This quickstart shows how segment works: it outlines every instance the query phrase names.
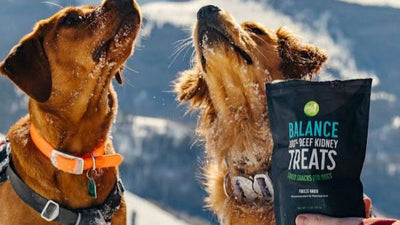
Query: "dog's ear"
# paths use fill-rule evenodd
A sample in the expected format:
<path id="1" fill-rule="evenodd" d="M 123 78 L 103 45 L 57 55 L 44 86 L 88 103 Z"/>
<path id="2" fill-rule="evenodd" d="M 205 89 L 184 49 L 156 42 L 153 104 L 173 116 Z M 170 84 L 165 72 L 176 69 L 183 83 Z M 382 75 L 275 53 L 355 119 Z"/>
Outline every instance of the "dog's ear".
<path id="1" fill-rule="evenodd" d="M 295 37 L 290 33 L 283 28 L 279 28 L 277 32 L 279 53 L 282 61 L 281 65 L 281 69 L 286 79 L 301 79 L 310 77 L 315 74 L 319 71 L 322 65 L 327 59 L 326 54 L 316 47 L 311 45 L 303 45 L 299 44 Z"/>
<path id="2" fill-rule="evenodd" d="M 203 106 L 209 99 L 209 93 L 208 88 L 206 82 L 202 76 L 202 71 L 197 68 L 193 68 L 195 69 L 185 71 L 180 73 L 178 78 L 174 84 L 174 90 L 177 94 L 177 98 L 180 102 L 185 103 L 190 103 L 190 108 L 199 108 Z"/>
<path id="3" fill-rule="evenodd" d="M 39 102 L 45 102 L 50 98 L 52 87 L 52 82 L 50 66 L 43 46 L 43 39 L 38 35 L 32 34 L 22 39 L 18 45 L 13 48 L 5 60 L 0 63 L 0 73 L 4 74 L 10 79 L 22 90 L 32 98 Z"/>

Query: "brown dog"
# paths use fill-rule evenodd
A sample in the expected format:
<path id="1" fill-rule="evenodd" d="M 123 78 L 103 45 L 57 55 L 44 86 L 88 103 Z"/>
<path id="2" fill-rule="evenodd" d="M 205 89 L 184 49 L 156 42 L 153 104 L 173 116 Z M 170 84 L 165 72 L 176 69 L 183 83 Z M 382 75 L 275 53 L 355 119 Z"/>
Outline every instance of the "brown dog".
<path id="1" fill-rule="evenodd" d="M 326 60 L 327 56 L 315 47 L 300 45 L 293 35 L 281 28 L 275 32 L 258 24 L 251 22 L 247 22 L 237 25 L 229 14 L 214 6 L 205 6 L 198 13 L 198 21 L 193 34 L 197 56 L 193 68 L 180 74 L 175 85 L 175 89 L 181 102 L 189 103 L 191 109 L 197 109 L 201 111 L 198 127 L 198 133 L 205 143 L 207 162 L 204 169 L 206 189 L 209 195 L 206 201 L 208 206 L 216 213 L 223 224 L 243 225 L 268 224 L 275 224 L 272 201 L 267 201 L 254 193 L 245 193 L 243 185 L 238 187 L 232 180 L 238 181 L 237 176 L 248 178 L 253 177 L 257 174 L 264 174 L 269 170 L 273 144 L 269 126 L 266 101 L 265 83 L 275 80 L 290 79 L 296 78 L 305 79 L 318 72 L 321 66 Z"/>
<path id="2" fill-rule="evenodd" d="M 115 153 L 109 136 L 110 128 L 117 111 L 117 98 L 111 82 L 114 77 L 121 83 L 120 71 L 128 57 L 132 54 L 134 42 L 141 24 L 141 15 L 137 3 L 132 0 L 105 0 L 103 4 L 97 7 L 89 6 L 65 8 L 51 17 L 38 23 L 33 32 L 24 37 L 0 65 L 0 72 L 10 79 L 29 96 L 29 115 L 21 119 L 10 129 L 8 136 L 12 150 L 11 154 L 15 170 L 22 180 L 34 191 L 45 198 L 50 199 L 69 209 L 88 208 L 102 204 L 110 193 L 116 182 L 118 175 L 117 167 L 98 169 L 95 178 L 98 197 L 94 199 L 88 195 L 88 179 L 85 174 L 77 175 L 64 172 L 54 167 L 49 159 L 43 155 L 32 141 L 29 131 L 32 123 L 45 140 L 61 152 L 72 155 L 84 155 L 103 142 L 105 147 L 105 155 Z M 40 215 L 21 200 L 14 191 L 9 182 L 0 184 L 0 225 L 22 225 L 59 224 L 55 222 L 46 222 Z M 112 217 L 111 224 L 118 225 L 126 224 L 126 207 L 122 199 L 120 207 Z"/>

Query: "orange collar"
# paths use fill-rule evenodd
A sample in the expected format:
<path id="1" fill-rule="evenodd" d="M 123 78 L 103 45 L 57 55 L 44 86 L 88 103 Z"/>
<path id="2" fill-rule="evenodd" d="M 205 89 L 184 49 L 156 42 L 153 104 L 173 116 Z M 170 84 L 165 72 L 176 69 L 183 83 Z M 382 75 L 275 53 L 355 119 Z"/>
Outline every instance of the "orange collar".
<path id="1" fill-rule="evenodd" d="M 30 129 L 30 134 L 33 141 L 36 146 L 46 157 L 50 159 L 53 165 L 58 169 L 68 173 L 75 174 L 83 174 L 83 170 L 95 169 L 100 168 L 115 167 L 121 164 L 123 159 L 120 154 L 114 154 L 104 155 L 105 151 L 104 149 L 105 147 L 104 143 L 101 143 L 100 146 L 94 149 L 89 153 L 79 157 L 79 156 L 70 155 L 57 150 L 40 135 L 32 123 Z"/>

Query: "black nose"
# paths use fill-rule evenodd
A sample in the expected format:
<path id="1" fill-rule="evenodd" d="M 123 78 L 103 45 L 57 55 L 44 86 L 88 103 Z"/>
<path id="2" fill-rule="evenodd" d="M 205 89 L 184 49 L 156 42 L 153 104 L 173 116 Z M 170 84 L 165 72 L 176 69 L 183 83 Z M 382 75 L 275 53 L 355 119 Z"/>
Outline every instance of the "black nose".
<path id="1" fill-rule="evenodd" d="M 136 5 L 134 0 L 106 0 L 104 4 L 106 8 L 110 7 L 111 8 L 117 9 L 122 12 L 131 11 L 132 9 L 136 9 L 135 7 Z"/>
<path id="2" fill-rule="evenodd" d="M 206 18 L 214 16 L 218 14 L 221 10 L 221 9 L 213 5 L 207 5 L 209 6 L 205 6 L 200 9 L 197 14 L 197 18 L 200 20 L 201 19 L 206 19 Z"/>

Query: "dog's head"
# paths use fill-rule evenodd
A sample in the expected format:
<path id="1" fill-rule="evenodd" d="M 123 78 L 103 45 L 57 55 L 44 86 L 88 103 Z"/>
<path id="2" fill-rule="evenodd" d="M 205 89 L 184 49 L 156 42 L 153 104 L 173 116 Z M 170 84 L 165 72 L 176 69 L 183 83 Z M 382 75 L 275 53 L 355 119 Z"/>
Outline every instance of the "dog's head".
<path id="1" fill-rule="evenodd" d="M 23 38 L 18 45 L 13 48 L 7 57 L 0 65 L 0 72 L 13 81 L 16 85 L 37 102 L 59 107 L 86 100 L 78 100 L 83 96 L 88 96 L 99 88 L 105 88 L 114 76 L 122 84 L 120 71 L 124 63 L 133 51 L 133 44 L 141 24 L 141 16 L 138 6 L 134 0 L 106 0 L 103 4 L 97 7 L 89 6 L 65 8 L 51 17 L 36 24 L 34 31 Z M 70 99 L 67 103 L 65 99 Z"/>
<path id="2" fill-rule="evenodd" d="M 265 84 L 274 80 L 295 79 L 308 79 L 313 75 L 317 73 L 327 58 L 325 54 L 316 47 L 308 45 L 301 45 L 293 35 L 281 27 L 275 32 L 268 28 L 252 22 L 245 22 L 240 25 L 227 13 L 215 6 L 205 6 L 197 13 L 198 21 L 194 29 L 193 36 L 195 48 L 197 54 L 193 68 L 180 74 L 175 84 L 175 90 L 178 100 L 184 103 L 189 103 L 191 109 L 201 109 L 200 123 L 198 129 L 200 135 L 206 142 L 206 148 L 213 151 L 206 151 L 211 158 L 226 159 L 229 165 L 235 165 L 236 173 L 252 174 L 261 168 L 268 168 L 269 160 L 272 150 L 272 140 L 269 130 Z"/>
<path id="3" fill-rule="evenodd" d="M 281 27 L 275 32 L 268 28 L 253 22 L 245 22 L 240 25 L 227 13 L 215 6 L 206 6 L 198 11 L 198 21 L 195 27 L 193 35 L 197 57 L 195 66 L 191 69 L 180 74 L 175 87 L 179 100 L 183 102 L 189 102 L 194 108 L 212 104 L 218 113 L 223 109 L 222 105 L 237 105 L 242 103 L 244 99 L 264 100 L 255 95 L 265 95 L 265 83 L 272 80 L 293 79 L 306 79 L 317 73 L 328 57 L 316 47 L 308 45 L 301 45 L 293 35 Z"/>

